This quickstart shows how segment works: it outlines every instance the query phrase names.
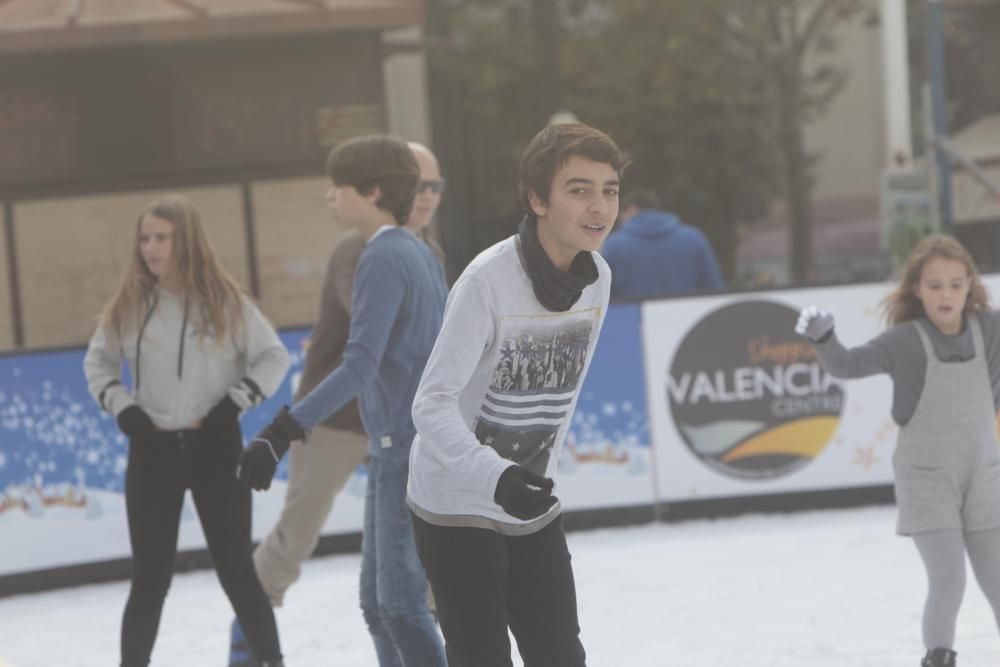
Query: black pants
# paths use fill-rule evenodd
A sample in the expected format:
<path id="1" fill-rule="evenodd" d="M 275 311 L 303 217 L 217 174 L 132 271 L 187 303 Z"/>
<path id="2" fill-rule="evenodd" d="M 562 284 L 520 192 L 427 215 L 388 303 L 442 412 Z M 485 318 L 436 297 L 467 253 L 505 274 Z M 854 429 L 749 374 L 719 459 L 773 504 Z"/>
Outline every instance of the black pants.
<path id="1" fill-rule="evenodd" d="M 158 432 L 152 442 L 130 442 L 125 494 L 131 545 L 133 554 L 131 588 L 122 623 L 121 640 L 122 663 L 124 667 L 147 666 L 157 634 L 163 604 L 173 575 L 179 524 L 185 490 L 190 488 L 215 569 L 254 654 L 259 661 L 280 659 L 281 655 L 274 614 L 257 578 L 252 559 L 250 489 L 235 478 L 235 470 L 242 447 L 239 425 L 234 421 L 230 427 L 210 434 L 202 430 Z"/>
<path id="2" fill-rule="evenodd" d="M 525 667 L 584 667 L 585 653 L 580 641 L 574 578 L 560 516 L 538 533 L 516 537 L 509 537 L 487 529 L 434 526 L 413 515 L 417 548 L 431 585 L 446 646 L 449 667 L 511 667 L 508 625 L 515 638 Z"/>

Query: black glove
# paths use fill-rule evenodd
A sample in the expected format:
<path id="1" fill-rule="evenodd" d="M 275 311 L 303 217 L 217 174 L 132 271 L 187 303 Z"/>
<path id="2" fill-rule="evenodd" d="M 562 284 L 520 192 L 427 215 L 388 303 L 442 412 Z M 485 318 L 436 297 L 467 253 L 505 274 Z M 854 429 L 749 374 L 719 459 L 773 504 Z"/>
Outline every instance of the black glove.
<path id="1" fill-rule="evenodd" d="M 493 499 L 510 515 L 523 520 L 534 519 L 543 515 L 557 502 L 557 498 L 551 494 L 555 483 L 551 478 L 541 476 L 519 465 L 515 465 L 507 468 L 499 477 Z"/>
<path id="2" fill-rule="evenodd" d="M 156 428 L 148 414 L 138 404 L 133 404 L 120 412 L 116 419 L 118 426 L 122 433 L 132 441 L 149 441 L 155 433 Z"/>
<path id="3" fill-rule="evenodd" d="M 246 449 L 242 452 L 237 470 L 237 477 L 249 485 L 252 489 L 265 490 L 269 488 L 279 461 L 289 448 L 292 441 L 305 439 L 305 433 L 288 412 L 288 407 L 284 406 L 269 425 L 262 430 L 250 443 Z"/>
<path id="4" fill-rule="evenodd" d="M 211 409 L 205 416 L 202 421 L 202 429 L 207 432 L 213 434 L 222 434 L 239 422 L 240 408 L 228 394 Z"/>

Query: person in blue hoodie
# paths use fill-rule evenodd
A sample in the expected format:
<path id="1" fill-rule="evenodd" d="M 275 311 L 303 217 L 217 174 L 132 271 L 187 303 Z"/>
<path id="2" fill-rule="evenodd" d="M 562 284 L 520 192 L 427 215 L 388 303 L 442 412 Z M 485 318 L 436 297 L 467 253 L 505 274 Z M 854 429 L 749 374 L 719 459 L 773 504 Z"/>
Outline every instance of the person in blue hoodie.
<path id="1" fill-rule="evenodd" d="M 683 223 L 674 215 L 659 209 L 659 199 L 651 191 L 639 190 L 624 198 L 621 222 L 605 243 L 601 253 L 612 269 L 611 297 L 621 299 L 642 299 L 671 295 L 724 290 L 725 286 L 715 255 L 706 237 L 696 227 Z"/>

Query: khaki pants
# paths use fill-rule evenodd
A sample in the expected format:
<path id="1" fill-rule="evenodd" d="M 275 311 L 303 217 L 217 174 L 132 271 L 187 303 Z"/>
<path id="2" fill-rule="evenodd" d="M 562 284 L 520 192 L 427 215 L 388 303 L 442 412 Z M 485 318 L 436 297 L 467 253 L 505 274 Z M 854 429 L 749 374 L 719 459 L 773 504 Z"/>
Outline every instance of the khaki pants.
<path id="1" fill-rule="evenodd" d="M 365 460 L 368 440 L 366 435 L 317 425 L 312 431 L 307 445 L 293 444 L 289 452 L 289 475 L 286 496 L 281 515 L 276 525 L 255 550 L 253 557 L 257 573 L 265 593 L 273 606 L 281 606 L 285 592 L 300 576 L 302 562 L 311 555 L 318 542 L 320 531 L 331 510 L 335 496 L 342 490 L 353 472 Z"/>

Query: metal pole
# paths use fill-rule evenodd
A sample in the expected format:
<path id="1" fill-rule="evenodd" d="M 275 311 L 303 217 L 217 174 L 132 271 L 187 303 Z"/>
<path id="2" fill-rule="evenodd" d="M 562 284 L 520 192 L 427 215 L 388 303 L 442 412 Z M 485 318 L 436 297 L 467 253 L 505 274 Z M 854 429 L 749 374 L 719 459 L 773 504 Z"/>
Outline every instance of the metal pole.
<path id="1" fill-rule="evenodd" d="M 7 267 L 8 273 L 9 309 L 11 317 L 11 331 L 14 347 L 20 347 L 24 345 L 24 335 L 23 314 L 21 306 L 21 294 L 19 282 L 18 258 L 16 244 L 13 204 L 9 199 L 2 202 L 2 221 L 5 240 Z"/>
<path id="2" fill-rule="evenodd" d="M 882 49 L 884 65 L 885 114 L 886 126 L 885 164 L 888 171 L 905 170 L 912 168 L 913 153 L 910 102 L 909 67 L 907 56 L 907 9 L 905 0 L 882 0 Z"/>
<path id="3" fill-rule="evenodd" d="M 561 109 L 560 64 L 560 33 L 558 9 L 555 0 L 535 0 L 534 5 L 536 66 L 538 71 L 538 101 L 541 123 L 545 124 L 553 114 Z"/>
<path id="4" fill-rule="evenodd" d="M 947 98 L 945 70 L 945 52 L 943 24 L 944 20 L 943 0 L 927 0 L 927 41 L 929 82 L 930 90 L 932 127 L 935 138 L 934 147 L 938 176 L 940 218 L 944 232 L 953 233 L 954 229 L 950 157 L 946 155 L 936 138 L 948 138 Z"/>
<path id="5" fill-rule="evenodd" d="M 243 207 L 244 225 L 248 276 L 248 291 L 256 299 L 261 299 L 261 292 L 259 274 L 259 261 L 257 249 L 255 213 L 251 189 L 249 181 L 244 181 L 240 183 Z"/>

